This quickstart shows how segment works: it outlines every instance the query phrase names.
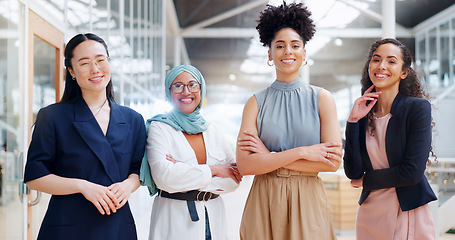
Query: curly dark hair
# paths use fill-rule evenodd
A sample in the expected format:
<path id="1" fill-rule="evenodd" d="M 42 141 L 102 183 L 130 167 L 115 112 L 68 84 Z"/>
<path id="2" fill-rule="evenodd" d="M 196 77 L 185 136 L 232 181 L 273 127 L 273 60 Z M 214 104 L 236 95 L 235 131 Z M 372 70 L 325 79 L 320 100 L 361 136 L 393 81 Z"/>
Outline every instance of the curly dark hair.
<path id="1" fill-rule="evenodd" d="M 376 40 L 371 46 L 365 64 L 363 68 L 361 82 L 361 94 L 363 95 L 367 89 L 373 85 L 373 84 L 369 76 L 369 66 L 374 54 L 378 47 L 384 44 L 390 43 L 400 48 L 401 56 L 403 61 L 403 65 L 402 70 L 408 70 L 409 72 L 406 78 L 401 80 L 399 86 L 399 92 L 404 95 L 407 96 L 422 98 L 428 99 L 428 94 L 424 90 L 423 86 L 416 72 L 412 67 L 413 62 L 413 58 L 408 48 L 403 44 L 397 40 L 392 38 L 387 38 Z M 373 118 L 373 112 L 376 107 L 373 107 L 368 114 L 369 124 L 371 131 L 372 135 L 375 129 Z"/>
<path id="2" fill-rule="evenodd" d="M 362 73 L 361 84 L 362 88 L 361 90 L 362 96 L 366 90 L 373 85 L 373 84 L 369 76 L 369 65 L 376 50 L 380 46 L 384 44 L 390 43 L 400 48 L 401 53 L 403 62 L 403 70 L 410 70 L 406 78 L 400 81 L 399 90 L 400 93 L 406 96 L 409 96 L 427 99 L 429 98 L 417 73 L 413 68 L 412 65 L 414 61 L 410 51 L 406 46 L 397 40 L 392 38 L 387 38 L 383 39 L 377 40 L 371 45 Z"/>
<path id="3" fill-rule="evenodd" d="M 284 28 L 290 28 L 296 31 L 300 36 L 304 42 L 304 44 L 312 38 L 315 32 L 315 26 L 312 19 L 310 18 L 311 12 L 301 3 L 292 3 L 288 5 L 284 1 L 283 4 L 277 7 L 267 4 L 267 8 L 261 12 L 256 29 L 259 31 L 260 41 L 264 46 L 270 47 L 272 41 L 278 31 Z"/>

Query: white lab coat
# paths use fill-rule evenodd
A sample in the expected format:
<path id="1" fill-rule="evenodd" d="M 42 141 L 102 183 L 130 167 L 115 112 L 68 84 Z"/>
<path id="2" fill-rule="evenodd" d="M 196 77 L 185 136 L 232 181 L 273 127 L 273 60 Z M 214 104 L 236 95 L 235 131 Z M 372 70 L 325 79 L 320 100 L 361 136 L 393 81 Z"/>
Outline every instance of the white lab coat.
<path id="1" fill-rule="evenodd" d="M 212 177 L 211 171 L 208 165 L 217 165 L 235 162 L 233 153 L 231 148 L 216 126 L 210 125 L 203 135 L 207 156 L 207 165 L 198 165 L 195 153 L 181 131 L 177 130 L 165 123 L 153 121 L 148 129 L 147 148 L 148 161 L 154 181 L 159 189 L 172 193 L 198 189 L 218 194 L 234 191 L 239 185 L 231 178 Z M 191 221 L 186 201 L 170 199 L 157 196 L 154 201 L 152 210 L 149 240 L 205 240 L 205 207 L 208 213 L 212 240 L 227 240 L 227 224 L 224 204 L 221 197 L 207 201 L 196 201 L 196 207 L 199 218 L 197 222 Z M 166 154 L 171 154 L 177 163 L 166 160 Z"/>

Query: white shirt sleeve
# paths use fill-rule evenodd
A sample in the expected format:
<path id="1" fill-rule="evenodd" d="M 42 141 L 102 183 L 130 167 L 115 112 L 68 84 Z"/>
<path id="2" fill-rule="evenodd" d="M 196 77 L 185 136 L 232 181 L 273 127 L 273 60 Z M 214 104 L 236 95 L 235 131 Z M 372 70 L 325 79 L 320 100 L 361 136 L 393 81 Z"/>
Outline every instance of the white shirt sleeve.
<path id="1" fill-rule="evenodd" d="M 235 162 L 235 160 L 232 148 L 227 141 L 225 137 L 220 129 L 214 125 L 211 125 L 204 135 L 206 143 L 207 151 L 207 165 L 217 165 L 233 163 Z M 207 187 L 200 190 L 216 193 L 226 193 L 231 192 L 238 188 L 239 184 L 238 184 L 231 178 L 223 178 L 215 176 Z"/>
<path id="2" fill-rule="evenodd" d="M 177 135 L 182 133 L 176 130 L 164 123 L 156 122 L 152 122 L 148 129 L 147 148 L 147 155 L 153 179 L 158 188 L 170 193 L 179 192 L 205 188 L 212 182 L 212 175 L 209 166 L 197 164 L 197 160 L 195 155 L 188 143 L 183 141 Z M 171 154 L 177 163 L 174 164 L 166 159 L 166 154 Z M 183 137 L 185 141 L 187 140 Z"/>
<path id="3" fill-rule="evenodd" d="M 158 188 L 170 193 L 179 192 L 183 192 L 191 190 L 196 190 L 207 191 L 215 193 L 225 193 L 234 191 L 239 185 L 231 178 L 212 177 L 212 174 L 209 165 L 221 165 L 235 162 L 233 151 L 224 137 L 219 130 L 215 127 L 210 126 L 203 134 L 207 155 L 207 164 L 199 164 L 194 151 L 181 132 L 164 123 L 156 122 L 152 122 L 148 130 L 147 147 L 147 156 L 153 178 Z M 177 162 L 174 164 L 166 159 L 166 154 L 171 154 Z"/>

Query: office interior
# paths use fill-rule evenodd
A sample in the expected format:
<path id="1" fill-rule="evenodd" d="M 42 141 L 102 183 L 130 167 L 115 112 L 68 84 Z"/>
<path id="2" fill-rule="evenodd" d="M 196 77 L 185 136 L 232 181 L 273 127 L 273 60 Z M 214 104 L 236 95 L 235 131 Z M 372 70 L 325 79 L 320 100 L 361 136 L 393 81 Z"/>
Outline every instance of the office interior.
<path id="1" fill-rule="evenodd" d="M 260 44 L 255 27 L 259 12 L 268 4 L 278 5 L 284 1 L 271 0 L 64 0 L 0 0 L 0 142 L 2 146 L 0 150 L 0 240 L 14 240 L 35 239 L 50 195 L 28 190 L 21 181 L 34 119 L 40 108 L 59 101 L 63 92 L 64 80 L 63 52 L 65 43 L 77 33 L 93 32 L 106 40 L 109 50 L 116 102 L 135 109 L 146 119 L 169 110 L 171 106 L 166 102 L 163 89 L 166 72 L 178 64 L 191 64 L 200 69 L 207 82 L 207 95 L 202 113 L 208 121 L 221 125 L 234 150 L 244 103 L 252 94 L 265 88 L 275 80 L 274 68 L 267 66 L 267 49 Z M 342 132 L 354 100 L 360 96 L 360 75 L 370 44 L 377 38 L 394 37 L 406 44 L 414 54 L 416 67 L 431 98 L 435 126 L 433 132 L 433 148 L 437 156 L 427 167 L 426 174 L 439 199 L 431 205 L 439 239 L 455 239 L 455 219 L 451 215 L 455 210 L 455 149 L 453 145 L 455 130 L 453 126 L 455 99 L 455 0 L 418 1 L 414 0 L 286 0 L 286 2 L 304 2 L 312 12 L 317 28 L 315 37 L 307 45 L 308 65 L 301 69 L 301 78 L 311 84 L 325 88 L 333 94 L 337 104 L 337 114 Z M 359 191 L 351 187 L 342 169 L 335 173 L 319 174 L 324 181 L 330 200 L 337 236 L 341 239 L 354 239 L 354 225 Z M 229 239 L 238 239 L 238 227 L 252 178 L 246 176 L 239 189 L 225 196 L 229 227 Z M 147 239 L 151 207 L 153 199 L 142 186 L 131 196 L 130 203 L 136 221 L 139 239 Z"/>

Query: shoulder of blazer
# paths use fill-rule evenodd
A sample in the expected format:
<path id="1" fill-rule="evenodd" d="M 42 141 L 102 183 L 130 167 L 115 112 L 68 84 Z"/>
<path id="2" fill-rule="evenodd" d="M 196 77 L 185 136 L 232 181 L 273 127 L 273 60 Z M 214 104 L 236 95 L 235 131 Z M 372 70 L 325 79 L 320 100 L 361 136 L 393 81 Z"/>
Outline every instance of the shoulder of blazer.
<path id="1" fill-rule="evenodd" d="M 391 112 L 392 116 L 395 116 L 408 114 L 413 110 L 422 110 L 426 108 L 431 111 L 431 108 L 429 108 L 430 104 L 428 100 L 420 98 L 415 97 L 411 97 L 403 95 L 400 93 L 398 93 L 392 105 Z M 429 106 L 427 108 L 425 105 Z M 418 109 L 415 108 L 417 107 Z"/>
<path id="2" fill-rule="evenodd" d="M 68 108 L 72 108 L 74 103 L 54 103 L 47 106 L 42 108 L 42 109 L 46 109 L 48 111 L 57 111 L 68 110 Z"/>
<path id="3" fill-rule="evenodd" d="M 40 109 L 38 113 L 39 114 L 47 114 L 50 119 L 58 119 L 60 120 L 56 122 L 58 123 L 63 119 L 65 119 L 70 118 L 70 119 L 74 118 L 74 116 L 73 111 L 74 107 L 73 103 L 54 103 Z"/>

